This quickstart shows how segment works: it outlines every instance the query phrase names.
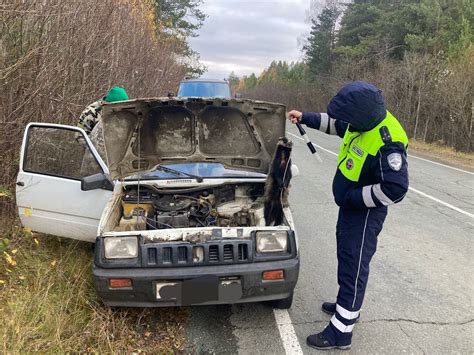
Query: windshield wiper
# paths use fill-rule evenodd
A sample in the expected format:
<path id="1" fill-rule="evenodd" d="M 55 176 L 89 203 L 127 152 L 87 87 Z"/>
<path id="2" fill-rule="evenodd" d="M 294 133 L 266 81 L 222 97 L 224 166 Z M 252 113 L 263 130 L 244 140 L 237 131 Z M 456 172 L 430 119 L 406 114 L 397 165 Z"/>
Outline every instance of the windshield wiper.
<path id="1" fill-rule="evenodd" d="M 158 165 L 157 164 L 156 169 L 164 172 L 171 173 L 177 175 L 183 175 L 196 179 L 197 182 L 199 183 L 203 182 L 203 178 L 200 176 L 187 173 L 177 170 L 166 167 L 161 165 Z"/>

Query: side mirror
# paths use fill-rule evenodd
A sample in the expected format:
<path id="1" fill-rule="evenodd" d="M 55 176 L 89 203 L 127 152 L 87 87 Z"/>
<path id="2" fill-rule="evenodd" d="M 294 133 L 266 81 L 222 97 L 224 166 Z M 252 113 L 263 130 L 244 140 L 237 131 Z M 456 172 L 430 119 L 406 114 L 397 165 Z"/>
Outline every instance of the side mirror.
<path id="1" fill-rule="evenodd" d="M 167 97 L 170 98 L 174 97 L 175 95 L 176 94 L 172 92 L 168 92 Z"/>
<path id="2" fill-rule="evenodd" d="M 113 183 L 108 176 L 102 173 L 98 173 L 90 176 L 85 177 L 81 179 L 81 190 L 86 191 L 98 189 L 102 189 L 106 190 L 113 191 L 114 185 Z"/>
<path id="3" fill-rule="evenodd" d="M 236 96 L 234 97 L 238 99 L 242 98 L 242 94 L 237 92 L 237 94 L 236 92 L 234 96 Z"/>

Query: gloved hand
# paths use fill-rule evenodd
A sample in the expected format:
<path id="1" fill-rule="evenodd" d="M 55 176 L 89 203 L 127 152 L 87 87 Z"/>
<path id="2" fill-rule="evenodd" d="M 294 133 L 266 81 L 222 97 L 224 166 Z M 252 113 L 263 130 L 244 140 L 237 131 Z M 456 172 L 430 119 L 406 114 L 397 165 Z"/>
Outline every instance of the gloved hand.
<path id="1" fill-rule="evenodd" d="M 303 114 L 302 112 L 296 110 L 292 110 L 288 112 L 288 119 L 294 124 L 298 123 L 301 121 Z"/>

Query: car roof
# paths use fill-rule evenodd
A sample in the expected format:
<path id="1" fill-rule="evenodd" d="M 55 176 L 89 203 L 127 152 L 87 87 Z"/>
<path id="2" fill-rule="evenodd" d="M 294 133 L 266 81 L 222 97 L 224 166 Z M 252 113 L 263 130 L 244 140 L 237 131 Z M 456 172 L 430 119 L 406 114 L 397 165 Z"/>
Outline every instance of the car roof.
<path id="1" fill-rule="evenodd" d="M 228 84 L 228 81 L 223 79 L 213 79 L 200 78 L 196 79 L 185 79 L 181 81 L 182 83 L 185 82 L 207 82 L 220 83 L 224 83 Z"/>

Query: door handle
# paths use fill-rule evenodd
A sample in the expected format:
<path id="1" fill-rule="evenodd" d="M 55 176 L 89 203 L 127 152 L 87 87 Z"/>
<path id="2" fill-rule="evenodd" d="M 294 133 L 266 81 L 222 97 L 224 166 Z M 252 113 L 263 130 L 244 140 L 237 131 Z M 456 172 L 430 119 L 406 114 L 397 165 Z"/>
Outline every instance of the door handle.
<path id="1" fill-rule="evenodd" d="M 24 186 L 25 185 L 24 182 L 20 181 L 19 180 L 16 184 L 19 186 Z"/>

